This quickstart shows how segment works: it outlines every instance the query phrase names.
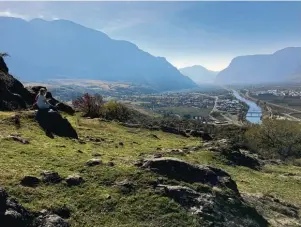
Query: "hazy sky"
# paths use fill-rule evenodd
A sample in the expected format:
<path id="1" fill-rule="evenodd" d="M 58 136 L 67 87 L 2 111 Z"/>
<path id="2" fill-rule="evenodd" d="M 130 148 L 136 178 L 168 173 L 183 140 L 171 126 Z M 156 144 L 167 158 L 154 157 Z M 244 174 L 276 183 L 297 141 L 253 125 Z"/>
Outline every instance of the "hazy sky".
<path id="1" fill-rule="evenodd" d="M 200 64 L 212 70 L 220 70 L 226 67 L 233 57 L 240 55 L 263 53 L 272 53 L 279 49 L 290 46 L 301 46 L 301 2 L 0 2 L 0 16 L 9 16 L 20 17 L 28 20 L 39 17 L 49 20 L 54 19 L 67 19 L 104 32 L 114 39 L 123 39 L 133 42 L 142 49 L 154 55 L 166 57 L 168 61 L 178 67 Z"/>

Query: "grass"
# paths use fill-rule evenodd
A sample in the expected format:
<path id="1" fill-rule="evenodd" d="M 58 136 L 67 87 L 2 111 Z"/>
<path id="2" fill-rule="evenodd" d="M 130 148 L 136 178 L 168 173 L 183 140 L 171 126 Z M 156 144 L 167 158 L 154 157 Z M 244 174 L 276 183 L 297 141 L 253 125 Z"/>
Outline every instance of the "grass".
<path id="1" fill-rule="evenodd" d="M 172 200 L 155 194 L 149 184 L 159 177 L 154 174 L 141 170 L 132 164 L 143 154 L 153 154 L 157 152 L 157 148 L 180 148 L 188 146 L 199 146 L 202 142 L 195 138 L 187 138 L 158 131 L 151 131 L 140 129 L 127 128 L 111 122 L 102 122 L 96 119 L 83 119 L 76 116 L 68 118 L 79 134 L 80 138 L 92 137 L 105 139 L 99 143 L 88 142 L 84 145 L 73 140 L 56 137 L 52 139 L 48 138 L 34 121 L 26 117 L 21 117 L 21 126 L 18 130 L 14 125 L 3 120 L 15 114 L 10 112 L 0 112 L 0 185 L 6 189 L 11 196 L 15 197 L 26 207 L 36 211 L 43 209 L 59 207 L 65 204 L 71 209 L 72 215 L 70 219 L 71 225 L 80 227 L 87 226 L 197 226 L 194 216 L 190 215 L 187 211 Z M 223 168 L 236 180 L 240 191 L 246 193 L 254 193 L 271 194 L 288 202 L 301 206 L 301 180 L 291 177 L 283 177 L 284 173 L 293 173 L 301 177 L 301 167 L 289 166 L 266 166 L 263 171 L 256 171 L 243 167 L 234 167 L 226 165 L 223 159 L 212 152 L 202 150 L 180 157 L 194 164 L 207 164 Z M 20 181 L 24 175 L 39 176 L 42 170 L 53 170 L 58 172 L 62 177 L 66 177 L 70 174 L 79 173 L 85 180 L 84 184 L 76 187 L 68 187 L 63 183 L 52 185 L 42 185 L 36 188 L 21 187 Z M 121 181 L 126 179 L 135 183 L 135 193 L 124 194 L 114 185 L 116 181 Z M 104 165 L 89 167 L 85 165 L 86 161 L 92 158 L 94 153 L 99 153 Z M 6 138 L 9 134 L 20 134 L 23 138 L 28 139 L 30 143 L 26 145 Z M 112 167 L 105 164 L 112 160 L 116 165 Z M 159 139 L 154 138 L 151 134 L 156 134 Z M 123 142 L 125 146 L 120 146 L 118 142 Z M 84 152 L 79 154 L 78 150 Z M 106 198 L 110 195 L 111 199 Z"/>

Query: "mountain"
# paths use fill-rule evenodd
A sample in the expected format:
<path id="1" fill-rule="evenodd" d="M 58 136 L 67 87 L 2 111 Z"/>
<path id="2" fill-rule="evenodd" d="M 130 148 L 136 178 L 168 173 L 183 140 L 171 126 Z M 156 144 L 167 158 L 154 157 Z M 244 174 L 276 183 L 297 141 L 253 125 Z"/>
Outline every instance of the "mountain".
<path id="1" fill-rule="evenodd" d="M 179 69 L 182 74 L 188 77 L 194 81 L 195 83 L 200 84 L 209 83 L 213 83 L 218 72 L 214 71 L 211 71 L 200 65 L 194 65 L 196 66 L 187 67 Z"/>
<path id="2" fill-rule="evenodd" d="M 88 28 L 67 20 L 61 20 L 47 21 L 40 19 L 36 19 L 29 21 L 16 18 L 0 17 L 0 28 L 1 32 L 0 41 L 0 51 L 7 52 L 12 56 L 7 61 L 12 73 L 22 80 L 29 81 L 41 81 L 56 78 L 67 78 L 96 79 L 100 80 L 129 82 L 139 84 L 148 85 L 158 90 L 174 90 L 194 88 L 196 85 L 192 80 L 184 76 L 164 58 L 160 57 L 155 57 L 143 51 L 132 43 L 125 41 L 111 39 L 105 34 L 99 31 Z"/>
<path id="3" fill-rule="evenodd" d="M 230 64 L 227 68 L 223 70 L 217 75 L 216 82 L 220 84 L 237 84 L 264 83 L 275 82 L 290 81 L 289 76 L 294 75 L 298 70 L 301 66 L 301 47 L 289 47 L 278 51 L 272 54 L 258 55 L 240 56 L 233 59 Z"/>

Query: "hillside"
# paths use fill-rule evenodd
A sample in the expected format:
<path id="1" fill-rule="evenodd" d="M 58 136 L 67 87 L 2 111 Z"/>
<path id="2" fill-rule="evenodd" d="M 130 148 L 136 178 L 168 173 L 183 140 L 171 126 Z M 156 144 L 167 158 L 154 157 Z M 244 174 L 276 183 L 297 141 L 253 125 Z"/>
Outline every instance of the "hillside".
<path id="1" fill-rule="evenodd" d="M 239 56 L 233 59 L 230 64 L 227 68 L 223 70 L 217 75 L 216 82 L 220 84 L 241 84 L 262 83 L 277 82 L 290 81 L 289 76 L 293 75 L 296 71 L 301 65 L 301 47 L 290 47 L 278 51 L 272 54 L 260 55 Z"/>
<path id="2" fill-rule="evenodd" d="M 197 65 L 189 67 L 181 68 L 178 70 L 184 75 L 188 77 L 198 84 L 202 84 L 213 83 L 215 80 L 216 76 L 218 73 L 217 71 L 213 71 L 209 70 L 204 67 L 200 65 Z"/>
<path id="3" fill-rule="evenodd" d="M 23 81 L 44 81 L 48 79 L 61 78 L 86 79 L 96 79 L 108 81 L 129 82 L 151 86 L 159 91 L 187 89 L 196 87 L 195 83 L 188 78 L 184 76 L 164 58 L 160 57 L 155 57 L 141 50 L 135 44 L 125 41 L 117 40 L 113 40 L 103 33 L 66 20 L 45 21 L 40 19 L 35 19 L 28 22 L 21 19 L 4 17 L 0 17 L 0 28 L 1 32 L 0 41 L 0 50 L 8 53 L 13 57 L 6 59 L 13 74 Z"/>
<path id="4" fill-rule="evenodd" d="M 267 226 L 261 214 L 274 226 L 298 226 L 298 208 L 301 204 L 300 194 L 296 193 L 301 189 L 298 178 L 301 171 L 300 167 L 275 164 L 267 165 L 260 171 L 240 166 L 229 166 L 219 153 L 211 151 L 205 144 L 195 137 L 188 138 L 159 131 L 149 131 L 145 129 L 123 127 L 116 123 L 104 122 L 97 119 L 84 119 L 77 116 L 66 116 L 79 133 L 79 141 L 57 137 L 53 139 L 46 137 L 44 133 L 31 117 L 33 113 L 27 112 L 19 113 L 21 123 L 19 128 L 15 127 L 12 121 L 14 112 L 0 112 L 0 151 L 2 155 L 0 162 L 0 185 L 8 192 L 11 197 L 15 198 L 27 209 L 38 212 L 43 209 L 53 210 L 68 209 L 71 217 L 66 220 L 73 226 L 213 226 L 251 226 Z M 44 170 L 57 172 L 63 179 L 70 175 L 79 174 L 83 181 L 79 185 L 69 186 L 63 181 L 59 183 L 39 183 L 34 187 L 24 186 L 20 183 L 24 176 L 39 177 Z M 216 186 L 212 187 L 209 178 L 201 183 L 194 179 L 194 171 L 206 171 L 190 165 L 210 165 L 213 171 L 217 171 L 212 167 L 218 167 L 231 174 L 231 179 L 222 175 Z M 169 157 L 173 157 L 191 164 L 181 163 L 181 167 L 177 167 L 177 160 L 159 164 Z M 26 140 L 29 144 L 24 144 L 17 140 L 13 140 L 11 135 L 16 135 Z M 154 160 L 143 164 L 145 168 L 140 167 L 139 160 Z M 146 166 L 155 164 L 158 172 L 154 172 Z M 87 160 L 94 158 L 94 164 L 88 164 Z M 192 168 L 189 174 L 185 172 L 185 168 Z M 244 199 L 237 195 L 236 183 L 240 194 Z M 168 168 L 174 168 L 175 172 L 169 172 Z M 258 213 L 251 207 L 256 207 Z M 95 163 L 95 159 L 101 161 Z M 180 172 L 176 168 L 182 168 Z"/>

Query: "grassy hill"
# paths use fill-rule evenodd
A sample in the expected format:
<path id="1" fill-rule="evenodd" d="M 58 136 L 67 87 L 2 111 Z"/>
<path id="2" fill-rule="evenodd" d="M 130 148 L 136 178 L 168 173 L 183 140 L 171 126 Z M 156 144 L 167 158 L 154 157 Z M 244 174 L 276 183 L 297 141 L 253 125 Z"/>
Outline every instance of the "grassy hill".
<path id="1" fill-rule="evenodd" d="M 75 140 L 56 137 L 52 139 L 46 136 L 28 112 L 19 113 L 21 117 L 21 126 L 17 127 L 11 122 L 10 117 L 16 114 L 12 112 L 0 112 L 0 185 L 5 188 L 10 195 L 14 197 L 27 208 L 34 211 L 57 208 L 65 205 L 72 211 L 69 220 L 71 226 L 187 226 L 210 226 L 202 215 L 197 216 L 173 199 L 157 193 L 152 184 L 159 179 L 166 184 L 173 184 L 185 186 L 196 190 L 200 188 L 207 188 L 214 194 L 228 194 L 221 189 L 195 183 L 188 183 L 166 177 L 140 168 L 134 165 L 138 159 L 159 153 L 165 156 L 178 158 L 193 164 L 204 164 L 222 168 L 236 181 L 239 191 L 246 203 L 253 207 L 274 226 L 300 226 L 298 214 L 291 214 L 290 209 L 295 206 L 300 207 L 301 201 L 301 167 L 282 164 L 266 165 L 259 171 L 250 169 L 246 167 L 231 166 L 217 153 L 201 147 L 204 143 L 197 138 L 188 137 L 143 129 L 127 128 L 113 122 L 106 122 L 95 119 L 85 119 L 78 116 L 66 116 L 79 134 L 80 140 Z M 21 179 L 26 175 L 37 176 L 44 170 L 52 170 L 58 172 L 63 178 L 76 173 L 83 177 L 84 183 L 78 186 L 68 187 L 64 182 L 57 184 L 42 184 L 35 188 L 25 187 L 20 184 Z M 130 192 L 125 192 L 118 187 L 118 183 L 126 180 L 132 183 Z M 194 151 L 186 154 L 180 155 L 170 152 L 169 148 L 183 149 L 194 149 Z M 93 157 L 101 159 L 102 164 L 95 166 L 87 166 L 86 162 Z M 10 138 L 11 134 L 18 135 L 29 141 L 29 144 L 23 144 Z M 273 200 L 270 207 L 262 201 L 267 198 Z M 228 212 L 234 212 L 234 208 Z"/>

